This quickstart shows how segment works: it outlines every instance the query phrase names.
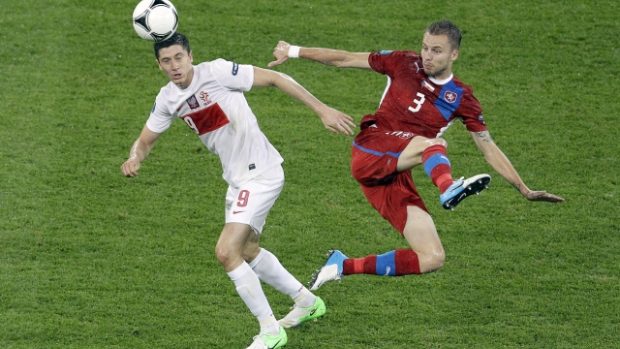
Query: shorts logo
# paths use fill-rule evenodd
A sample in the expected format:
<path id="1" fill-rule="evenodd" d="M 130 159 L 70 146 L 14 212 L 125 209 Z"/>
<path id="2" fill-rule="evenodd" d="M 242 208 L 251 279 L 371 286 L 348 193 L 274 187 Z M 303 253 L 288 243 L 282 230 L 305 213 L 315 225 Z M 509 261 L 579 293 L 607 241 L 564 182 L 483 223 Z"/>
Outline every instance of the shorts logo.
<path id="1" fill-rule="evenodd" d="M 191 109 L 196 109 L 199 107 L 199 103 L 195 96 L 196 95 L 193 95 L 186 100 L 186 101 L 188 105 Z"/>
<path id="2" fill-rule="evenodd" d="M 449 103 L 454 103 L 457 99 L 458 96 L 456 92 L 450 91 L 446 91 L 444 95 L 444 100 L 445 100 Z"/>
<path id="3" fill-rule="evenodd" d="M 232 70 L 232 75 L 235 76 L 237 75 L 239 67 L 237 63 L 233 63 Z"/>

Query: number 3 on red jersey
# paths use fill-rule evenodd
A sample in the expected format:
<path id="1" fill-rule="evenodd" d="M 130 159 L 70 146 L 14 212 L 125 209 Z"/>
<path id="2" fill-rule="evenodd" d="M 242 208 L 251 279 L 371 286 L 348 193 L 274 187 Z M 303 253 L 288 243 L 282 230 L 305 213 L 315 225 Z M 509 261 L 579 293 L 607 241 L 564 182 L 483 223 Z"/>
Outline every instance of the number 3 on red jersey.
<path id="1" fill-rule="evenodd" d="M 410 106 L 409 105 L 408 110 L 414 113 L 418 112 L 421 108 L 423 104 L 425 101 L 425 95 L 419 92 L 417 92 L 416 97 L 417 95 L 417 98 L 413 100 L 413 105 Z"/>

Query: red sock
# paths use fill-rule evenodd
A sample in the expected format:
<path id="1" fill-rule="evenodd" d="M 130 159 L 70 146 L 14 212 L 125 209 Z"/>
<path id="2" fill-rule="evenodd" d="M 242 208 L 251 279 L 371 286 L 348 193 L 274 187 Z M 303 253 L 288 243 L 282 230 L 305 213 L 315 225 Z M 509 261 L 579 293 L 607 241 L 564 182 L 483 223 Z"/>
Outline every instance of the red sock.
<path id="1" fill-rule="evenodd" d="M 370 255 L 365 257 L 359 258 L 350 258 L 346 259 L 343 263 L 343 275 L 356 274 L 376 274 L 376 255 Z"/>
<path id="2" fill-rule="evenodd" d="M 410 249 L 401 249 L 396 251 L 395 261 L 396 265 L 396 271 L 397 275 L 421 274 L 420 270 L 420 266 L 417 253 Z"/>
<path id="3" fill-rule="evenodd" d="M 453 182 L 450 160 L 447 157 L 447 149 L 441 145 L 434 145 L 425 149 L 422 154 L 422 160 L 425 171 L 432 181 L 439 189 L 440 193 L 444 193 Z"/>
<path id="4" fill-rule="evenodd" d="M 398 249 L 400 250 L 390 251 L 381 255 L 371 255 L 360 258 L 350 258 L 344 261 L 343 266 L 343 275 L 358 274 L 387 275 L 396 276 L 414 274 L 421 274 L 418 257 L 416 252 L 410 249 Z"/>

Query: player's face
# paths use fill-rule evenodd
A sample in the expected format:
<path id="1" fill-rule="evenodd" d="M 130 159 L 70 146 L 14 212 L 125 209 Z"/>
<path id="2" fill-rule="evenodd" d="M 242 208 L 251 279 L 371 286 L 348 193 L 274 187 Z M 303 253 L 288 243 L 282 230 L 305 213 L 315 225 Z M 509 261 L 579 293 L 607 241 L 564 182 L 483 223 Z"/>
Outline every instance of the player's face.
<path id="1" fill-rule="evenodd" d="M 421 53 L 423 61 L 423 67 L 426 74 L 432 77 L 439 79 L 448 78 L 452 72 L 452 64 L 458 57 L 458 49 L 453 49 L 448 39 L 447 35 L 432 35 L 427 32 L 424 35 Z"/>
<path id="2" fill-rule="evenodd" d="M 182 88 L 188 87 L 192 80 L 193 74 L 192 57 L 191 52 L 187 52 L 181 45 L 171 45 L 173 46 L 166 47 L 159 50 L 159 54 L 158 63 L 160 68 L 168 77 L 173 83 Z"/>

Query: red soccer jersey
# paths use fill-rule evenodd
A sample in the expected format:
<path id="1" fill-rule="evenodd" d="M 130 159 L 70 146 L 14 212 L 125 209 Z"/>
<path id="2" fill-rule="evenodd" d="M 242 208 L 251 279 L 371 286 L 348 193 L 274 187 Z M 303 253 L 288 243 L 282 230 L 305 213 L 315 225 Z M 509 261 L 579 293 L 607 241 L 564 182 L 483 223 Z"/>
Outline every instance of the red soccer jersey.
<path id="1" fill-rule="evenodd" d="M 388 85 L 385 91 L 378 109 L 373 115 L 368 115 L 363 118 L 362 123 L 376 123 L 379 128 L 395 131 L 410 132 L 430 138 L 434 138 L 441 135 L 455 118 L 460 118 L 470 132 L 478 132 L 486 130 L 479 101 L 474 96 L 470 87 L 464 84 L 455 77 L 441 85 L 432 81 L 422 68 L 422 59 L 417 53 L 410 51 L 381 51 L 372 53 L 369 57 L 369 63 L 372 69 L 389 77 Z"/>

